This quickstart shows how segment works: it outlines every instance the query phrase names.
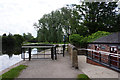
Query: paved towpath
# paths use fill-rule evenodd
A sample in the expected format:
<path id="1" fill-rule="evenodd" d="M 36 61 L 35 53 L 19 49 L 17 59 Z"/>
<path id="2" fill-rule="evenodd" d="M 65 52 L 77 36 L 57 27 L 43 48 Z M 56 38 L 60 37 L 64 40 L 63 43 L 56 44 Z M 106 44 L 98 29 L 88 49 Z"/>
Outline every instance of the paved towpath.
<path id="1" fill-rule="evenodd" d="M 83 72 L 79 70 L 76 70 L 72 67 L 70 59 L 68 55 L 64 55 L 66 56 L 64 57 L 60 54 L 59 53 L 58 58 L 57 60 L 46 59 L 42 59 L 27 61 L 23 64 L 28 65 L 28 67 L 24 70 L 22 72 L 19 76 L 18 78 L 77 78 L 78 73 L 79 74 L 83 74 Z"/>
<path id="2" fill-rule="evenodd" d="M 80 68 L 82 72 L 83 72 L 91 78 L 113 78 L 113 79 L 114 80 L 114 78 L 118 78 L 120 79 L 120 73 L 117 72 L 113 70 L 103 67 L 90 64 L 86 63 L 86 56 L 78 56 L 79 68 L 79 70 Z"/>

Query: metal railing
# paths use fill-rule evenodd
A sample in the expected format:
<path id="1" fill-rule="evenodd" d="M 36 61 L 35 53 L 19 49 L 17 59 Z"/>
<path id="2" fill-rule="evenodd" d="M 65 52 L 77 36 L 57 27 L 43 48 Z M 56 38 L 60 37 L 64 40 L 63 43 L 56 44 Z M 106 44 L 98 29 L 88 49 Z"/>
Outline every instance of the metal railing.
<path id="1" fill-rule="evenodd" d="M 120 55 L 118 54 L 112 54 L 114 53 L 110 54 L 112 53 L 107 54 L 103 52 L 99 52 L 89 51 L 87 53 L 87 58 L 96 62 L 103 65 L 104 66 L 108 67 L 117 71 L 120 72 Z"/>

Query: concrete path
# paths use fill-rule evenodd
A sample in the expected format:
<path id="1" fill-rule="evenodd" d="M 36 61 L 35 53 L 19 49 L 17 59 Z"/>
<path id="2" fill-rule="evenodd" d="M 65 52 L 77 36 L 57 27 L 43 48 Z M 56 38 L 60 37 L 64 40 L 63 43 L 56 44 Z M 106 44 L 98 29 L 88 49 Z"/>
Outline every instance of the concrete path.
<path id="1" fill-rule="evenodd" d="M 27 62 L 23 64 L 26 65 L 28 65 L 28 67 L 24 70 L 23 71 L 19 76 L 18 78 L 77 78 L 78 73 L 79 74 L 83 74 L 84 73 L 79 70 L 76 70 L 72 67 L 70 59 L 68 55 L 64 55 L 66 56 L 64 57 L 60 54 L 59 53 L 58 58 L 55 62 L 55 60 L 47 59 L 42 59 L 34 60 L 36 59 L 29 61 L 25 61 Z"/>
<path id="2" fill-rule="evenodd" d="M 109 69 L 107 68 L 102 67 L 93 65 L 91 64 L 86 63 L 86 56 L 78 56 L 79 68 L 79 70 L 80 68 L 82 72 L 83 72 L 91 78 L 118 78 L 119 77 L 120 78 L 119 74 L 120 76 L 120 73 L 117 72 Z"/>

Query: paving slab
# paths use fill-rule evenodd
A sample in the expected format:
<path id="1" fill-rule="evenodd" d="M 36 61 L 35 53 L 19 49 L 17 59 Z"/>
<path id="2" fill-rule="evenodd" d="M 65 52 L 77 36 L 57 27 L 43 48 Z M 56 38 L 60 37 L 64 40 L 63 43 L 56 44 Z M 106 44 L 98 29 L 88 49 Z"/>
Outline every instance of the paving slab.
<path id="1" fill-rule="evenodd" d="M 34 59 L 30 61 L 26 61 L 24 64 L 24 65 L 28 65 L 28 67 L 22 71 L 18 78 L 77 78 L 78 73 L 79 74 L 83 74 L 84 73 L 80 70 L 77 70 L 72 67 L 72 62 L 71 64 L 70 58 L 67 53 L 64 58 L 60 53 L 58 56 L 58 59 L 57 60 L 45 59 Z"/>
<path id="2" fill-rule="evenodd" d="M 103 67 L 94 65 L 87 63 L 86 62 L 86 56 L 81 55 L 79 56 L 78 57 L 79 68 L 81 69 L 82 73 L 83 72 L 91 78 L 120 78 L 119 74 L 120 76 L 120 73 L 117 72 L 113 70 Z"/>

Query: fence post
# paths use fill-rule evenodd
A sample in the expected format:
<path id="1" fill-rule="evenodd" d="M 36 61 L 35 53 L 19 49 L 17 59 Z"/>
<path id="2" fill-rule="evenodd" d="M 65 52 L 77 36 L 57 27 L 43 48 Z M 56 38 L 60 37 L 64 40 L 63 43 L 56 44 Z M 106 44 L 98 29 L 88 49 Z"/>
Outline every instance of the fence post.
<path id="1" fill-rule="evenodd" d="M 54 57 L 53 50 L 53 46 L 51 49 L 51 57 L 53 61 L 54 59 L 54 58 L 53 55 Z"/>
<path id="2" fill-rule="evenodd" d="M 55 49 L 55 60 L 57 60 L 56 48 L 56 45 L 54 49 Z"/>
<path id="3" fill-rule="evenodd" d="M 29 48 L 29 62 L 31 59 L 31 48 Z"/>
<path id="4" fill-rule="evenodd" d="M 63 46 L 63 56 L 64 58 L 65 48 L 65 43 Z"/>
<path id="5" fill-rule="evenodd" d="M 77 53 L 78 53 L 77 49 L 74 48 L 73 51 L 73 60 L 72 58 L 73 66 L 76 68 L 74 69 L 78 69 L 78 60 Z"/>
<path id="6" fill-rule="evenodd" d="M 108 65 L 111 66 L 111 54 L 109 54 L 108 57 Z"/>
<path id="7" fill-rule="evenodd" d="M 99 62 L 101 62 L 101 53 L 99 51 Z"/>

